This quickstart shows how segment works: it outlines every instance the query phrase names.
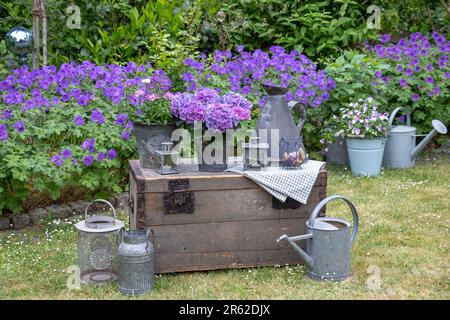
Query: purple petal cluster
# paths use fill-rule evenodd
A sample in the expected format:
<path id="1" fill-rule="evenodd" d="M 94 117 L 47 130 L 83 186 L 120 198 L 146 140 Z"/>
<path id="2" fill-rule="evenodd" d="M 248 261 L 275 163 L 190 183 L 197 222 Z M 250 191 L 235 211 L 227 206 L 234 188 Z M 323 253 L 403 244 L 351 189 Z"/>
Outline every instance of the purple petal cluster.
<path id="1" fill-rule="evenodd" d="M 329 98 L 329 91 L 335 87 L 334 81 L 326 75 L 323 70 L 317 70 L 317 66 L 304 55 L 300 54 L 295 50 L 287 53 L 282 47 L 274 46 L 267 53 L 259 49 L 249 52 L 240 46 L 237 55 L 233 56 L 230 51 L 216 51 L 212 58 L 212 62 L 206 65 L 203 61 L 196 61 L 192 59 L 185 60 L 185 64 L 188 70 L 182 75 L 182 79 L 185 83 L 187 92 L 194 92 L 203 87 L 215 88 L 226 92 L 231 91 L 245 95 L 252 101 L 261 105 L 264 98 L 263 84 L 276 85 L 289 88 L 290 94 L 288 98 L 295 99 L 307 106 L 318 107 Z"/>
<path id="2" fill-rule="evenodd" d="M 208 129 L 216 131 L 224 132 L 228 129 L 234 129 L 241 121 L 250 120 L 252 103 L 239 94 L 231 92 L 221 97 L 216 90 L 205 87 L 194 93 L 178 93 L 173 96 L 171 102 L 171 111 L 174 116 L 179 118 L 189 124 L 193 123 L 197 121 L 202 121 Z"/>

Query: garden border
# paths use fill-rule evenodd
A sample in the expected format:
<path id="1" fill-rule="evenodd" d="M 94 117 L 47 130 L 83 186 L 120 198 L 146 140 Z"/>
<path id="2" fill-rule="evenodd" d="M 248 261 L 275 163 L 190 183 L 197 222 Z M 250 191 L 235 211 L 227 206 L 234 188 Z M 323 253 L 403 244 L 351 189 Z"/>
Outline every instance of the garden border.
<path id="1" fill-rule="evenodd" d="M 86 207 L 89 203 L 88 201 L 78 200 L 79 201 L 56 205 L 51 205 L 44 208 L 36 208 L 26 213 L 11 214 L 6 216 L 0 216 L 0 231 L 15 229 L 16 230 L 39 224 L 42 221 L 51 217 L 55 219 L 66 219 L 75 215 L 83 215 Z M 114 207 L 116 209 L 128 209 L 128 200 L 129 196 L 128 192 L 124 192 L 115 195 L 107 199 Z M 94 211 L 102 210 L 103 205 L 94 205 Z"/>

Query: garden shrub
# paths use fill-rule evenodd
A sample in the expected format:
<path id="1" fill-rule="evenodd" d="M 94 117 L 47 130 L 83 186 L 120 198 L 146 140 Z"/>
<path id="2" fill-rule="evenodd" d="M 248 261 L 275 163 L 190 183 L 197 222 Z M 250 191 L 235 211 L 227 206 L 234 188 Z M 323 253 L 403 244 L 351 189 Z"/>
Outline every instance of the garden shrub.
<path id="1" fill-rule="evenodd" d="M 160 0 L 156 1 L 136 0 L 131 1 L 125 0 L 76 0 L 69 3 L 61 0 L 47 0 L 48 28 L 48 60 L 50 65 L 60 66 L 64 62 L 89 60 L 97 64 L 114 63 L 122 64 L 131 61 L 139 63 L 149 61 L 154 65 L 176 75 L 180 65 L 185 57 L 196 54 L 200 35 L 200 24 L 204 15 L 214 13 L 214 0 L 197 0 L 193 1 L 177 0 Z M 30 28 L 32 23 L 31 11 L 32 1 L 26 0 L 0 1 L 0 44 L 8 30 L 19 25 Z M 74 13 L 65 11 L 71 4 L 80 7 L 81 21 L 80 29 L 72 29 L 67 26 L 67 20 Z M 3 64 L 12 57 L 2 57 Z"/>
<path id="2" fill-rule="evenodd" d="M 34 193 L 48 193 L 52 199 L 57 199 L 64 188 L 78 186 L 91 191 L 108 193 L 121 191 L 126 184 L 127 168 L 127 160 L 136 156 L 136 146 L 132 133 L 132 122 L 139 120 L 145 103 L 142 99 L 136 99 L 137 93 L 147 96 L 156 95 L 160 97 L 171 88 L 171 81 L 162 70 L 155 70 L 148 64 L 139 66 L 132 62 L 124 66 L 112 65 L 99 66 L 87 61 L 80 64 L 63 64 L 59 70 L 53 66 L 31 71 L 26 67 L 16 70 L 0 82 L 1 107 L 0 112 L 0 210 L 18 212 L 22 207 L 23 202 Z"/>

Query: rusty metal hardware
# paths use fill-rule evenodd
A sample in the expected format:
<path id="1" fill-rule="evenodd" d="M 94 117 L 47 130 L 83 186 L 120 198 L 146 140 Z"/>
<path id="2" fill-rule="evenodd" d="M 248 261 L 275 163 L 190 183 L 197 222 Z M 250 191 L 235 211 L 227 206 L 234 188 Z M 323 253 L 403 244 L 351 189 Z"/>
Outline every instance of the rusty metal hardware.
<path id="1" fill-rule="evenodd" d="M 168 184 L 169 192 L 165 192 L 163 196 L 164 200 L 164 209 L 166 214 L 185 213 L 193 213 L 194 209 L 195 199 L 193 191 L 186 191 L 189 187 L 189 179 L 173 179 L 175 180 L 170 180 Z"/>

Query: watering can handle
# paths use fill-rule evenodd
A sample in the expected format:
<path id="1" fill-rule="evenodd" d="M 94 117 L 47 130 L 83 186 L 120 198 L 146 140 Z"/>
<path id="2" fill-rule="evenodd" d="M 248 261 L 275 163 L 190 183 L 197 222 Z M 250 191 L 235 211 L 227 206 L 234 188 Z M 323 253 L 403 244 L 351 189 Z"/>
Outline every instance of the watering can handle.
<path id="1" fill-rule="evenodd" d="M 113 214 L 114 222 L 115 225 L 116 215 L 115 210 L 111 203 L 106 200 L 102 199 L 96 199 L 88 204 L 85 210 L 85 220 L 88 216 L 88 210 L 91 205 L 96 202 L 102 202 L 108 204 L 112 210 Z"/>
<path id="2" fill-rule="evenodd" d="M 153 229 L 149 229 L 151 228 L 147 229 L 146 236 L 147 239 L 148 240 L 150 234 L 151 232 L 152 238 L 152 242 L 150 243 L 154 244 L 155 240 L 154 242 L 154 233 Z M 147 250 L 148 248 L 148 244 L 149 246 L 148 241 L 147 242 L 146 249 Z"/>
<path id="3" fill-rule="evenodd" d="M 406 111 L 406 117 L 407 125 L 410 126 L 411 124 L 411 115 L 410 111 L 403 107 L 397 107 L 391 114 L 388 121 L 388 126 L 391 127 L 395 118 L 396 115 L 398 111 L 399 111 L 402 109 Z"/>
<path id="4" fill-rule="evenodd" d="M 309 219 L 309 226 L 314 226 L 315 219 L 316 219 L 320 211 L 325 204 L 331 201 L 336 199 L 340 199 L 346 202 L 350 208 L 353 216 L 353 229 L 351 237 L 351 246 L 357 235 L 358 231 L 359 219 L 356 208 L 352 202 L 346 198 L 342 196 L 338 195 L 334 195 L 324 199 L 316 205 Z"/>
<path id="5" fill-rule="evenodd" d="M 298 123 L 297 126 L 297 131 L 300 133 L 306 121 L 307 111 L 306 107 L 303 106 L 300 102 L 294 101 L 289 101 L 288 104 L 289 108 L 298 114 L 300 118 Z M 300 106 L 298 110 L 294 110 L 294 109 L 296 106 Z"/>

